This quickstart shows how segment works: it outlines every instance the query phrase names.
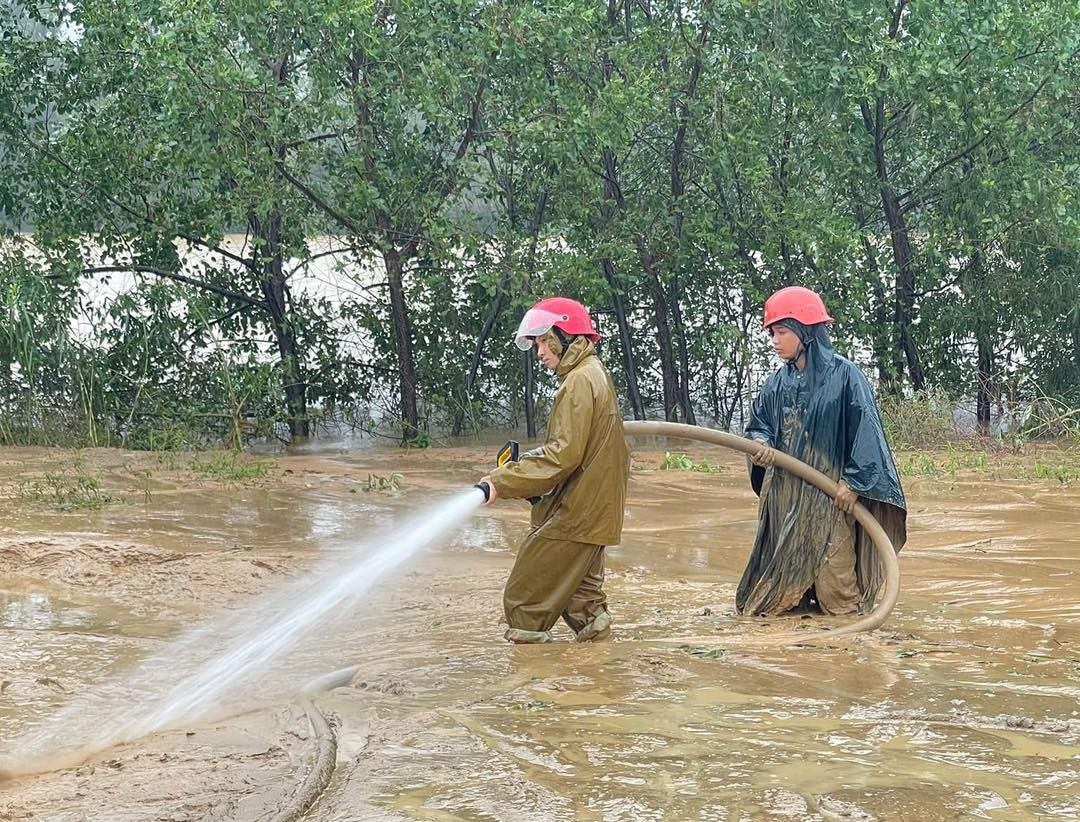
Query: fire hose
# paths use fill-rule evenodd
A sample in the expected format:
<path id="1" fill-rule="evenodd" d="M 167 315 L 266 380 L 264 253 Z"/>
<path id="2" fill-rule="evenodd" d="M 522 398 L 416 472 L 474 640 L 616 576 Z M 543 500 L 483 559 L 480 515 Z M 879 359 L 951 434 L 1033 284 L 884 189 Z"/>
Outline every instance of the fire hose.
<path id="1" fill-rule="evenodd" d="M 874 630 L 882 625 L 897 602 L 900 585 L 900 572 L 895 550 L 887 534 L 871 513 L 861 503 L 856 505 L 852 515 L 871 539 L 885 571 L 882 589 L 871 611 L 850 623 L 817 633 L 797 632 L 744 638 L 755 645 L 804 643 Z M 752 456 L 764 447 L 761 443 L 726 432 L 685 424 L 651 421 L 629 421 L 624 423 L 624 432 L 629 437 L 667 437 L 697 441 L 727 447 Z M 776 451 L 774 469 L 784 470 L 811 484 L 835 500 L 839 484 L 817 470 L 787 454 Z M 680 642 L 715 642 L 722 638 L 717 636 L 677 637 Z"/>

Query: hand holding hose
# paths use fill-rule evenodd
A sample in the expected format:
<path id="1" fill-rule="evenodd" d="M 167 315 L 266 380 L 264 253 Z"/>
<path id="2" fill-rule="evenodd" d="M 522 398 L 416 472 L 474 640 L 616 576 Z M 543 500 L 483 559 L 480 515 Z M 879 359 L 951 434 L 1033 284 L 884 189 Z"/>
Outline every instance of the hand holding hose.
<path id="1" fill-rule="evenodd" d="M 478 481 L 477 486 L 484 486 L 486 489 L 484 506 L 490 506 L 494 505 L 498 498 L 498 493 L 496 488 L 489 475 L 486 475 Z"/>
<path id="2" fill-rule="evenodd" d="M 858 494 L 851 489 L 842 479 L 838 483 L 838 490 L 834 500 L 837 508 L 846 514 L 852 514 L 859 500 Z"/>
<path id="3" fill-rule="evenodd" d="M 762 445 L 762 447 L 751 456 L 752 463 L 757 466 L 767 468 L 772 466 L 775 462 L 776 450 L 770 447 Z"/>

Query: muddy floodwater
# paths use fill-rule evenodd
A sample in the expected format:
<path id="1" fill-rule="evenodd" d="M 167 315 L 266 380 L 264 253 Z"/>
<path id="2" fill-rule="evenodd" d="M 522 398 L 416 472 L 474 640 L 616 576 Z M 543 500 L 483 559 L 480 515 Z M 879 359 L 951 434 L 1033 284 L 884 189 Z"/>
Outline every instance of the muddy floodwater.
<path id="1" fill-rule="evenodd" d="M 579 647 L 562 625 L 555 645 L 514 647 L 502 641 L 501 589 L 527 521 L 527 504 L 513 501 L 479 511 L 448 541 L 421 553 L 381 580 L 357 608 L 315 632 L 250 685 L 251 703 L 102 751 L 81 764 L 0 782 L 0 820 L 268 820 L 293 797 L 314 761 L 316 740 L 300 702 L 259 697 L 276 678 L 291 682 L 356 665 L 351 683 L 314 699 L 337 731 L 336 769 L 326 790 L 304 818 L 312 820 L 847 820 L 1080 819 L 1080 488 L 988 471 L 905 481 L 911 508 L 899 604 L 884 628 L 869 635 L 783 648 L 754 648 L 754 636 L 797 629 L 812 635 L 830 622 L 820 619 L 741 620 L 732 615 L 735 588 L 752 541 L 756 508 L 740 457 L 719 449 L 689 448 L 692 457 L 719 465 L 718 473 L 658 470 L 666 444 L 652 441 L 635 453 L 624 542 L 608 552 L 608 590 L 616 641 Z M 376 533 L 473 483 L 495 458 L 495 443 L 426 451 L 316 449 L 273 459 L 261 480 L 225 481 L 188 469 L 184 458 L 106 451 L 1 450 L 0 471 L 6 514 L 0 522 L 0 757 L 18 757 L 21 739 L 103 690 L 121 698 L 138 662 L 164 649 L 181 631 L 243 611 L 321 562 L 352 564 Z M 77 471 L 96 477 L 113 500 L 97 510 L 55 510 L 44 503 L 48 479 Z M 83 733 L 99 719 L 76 707 L 70 734 Z M 178 681 L 190 672 L 183 657 L 169 662 Z M 377 487 L 398 472 L 400 491 Z"/>

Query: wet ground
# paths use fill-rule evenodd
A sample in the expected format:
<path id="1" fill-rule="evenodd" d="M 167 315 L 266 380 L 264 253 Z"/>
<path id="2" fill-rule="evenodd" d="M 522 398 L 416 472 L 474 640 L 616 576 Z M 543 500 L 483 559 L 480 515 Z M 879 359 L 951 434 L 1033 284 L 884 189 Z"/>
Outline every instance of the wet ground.
<path id="1" fill-rule="evenodd" d="M 843 820 L 1078 819 L 1080 811 L 1080 491 L 1049 480 L 1021 481 L 981 472 L 907 481 L 910 541 L 903 552 L 901 601 L 883 631 L 822 646 L 723 648 L 725 636 L 820 628 L 823 620 L 742 621 L 732 615 L 734 588 L 750 547 L 756 509 L 739 458 L 718 449 L 692 449 L 691 456 L 719 465 L 720 473 L 656 470 L 665 446 L 653 442 L 635 456 L 624 542 L 609 552 L 608 592 L 618 639 L 603 645 L 576 646 L 565 627 L 554 646 L 514 647 L 502 642 L 500 591 L 528 515 L 522 502 L 482 510 L 451 541 L 420 556 L 376 587 L 365 603 L 281 661 L 274 676 L 296 679 L 358 664 L 352 684 L 317 699 L 339 731 L 338 769 L 307 820 Z M 320 561 L 353 562 L 350 546 L 475 480 L 494 458 L 494 445 L 420 452 L 312 453 L 276 458 L 265 480 L 225 482 L 187 471 L 181 460 L 103 450 L 82 454 L 30 449 L 0 450 L 0 479 L 8 512 L 0 525 L 0 757 L 17 758 L 19 741 L 67 707 L 105 688 L 121 693 L 134 665 L 189 626 L 243 609 Z M 197 722 L 100 752 L 83 764 L 0 783 L 0 820 L 265 820 L 295 792 L 313 758 L 313 737 L 299 705 L 282 699 L 214 722 Z M 96 477 L 114 500 L 98 510 L 55 511 L 43 505 L 43 479 L 74 473 Z M 385 477 L 401 473 L 401 493 L 367 489 L 371 475 Z M 716 644 L 679 640 L 716 634 Z"/>

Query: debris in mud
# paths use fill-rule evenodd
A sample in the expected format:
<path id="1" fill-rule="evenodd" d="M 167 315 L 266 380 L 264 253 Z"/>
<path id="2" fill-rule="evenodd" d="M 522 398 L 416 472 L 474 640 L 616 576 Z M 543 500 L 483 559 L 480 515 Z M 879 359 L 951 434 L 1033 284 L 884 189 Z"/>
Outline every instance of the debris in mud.
<path id="1" fill-rule="evenodd" d="M 877 818 L 855 805 L 829 796 L 824 796 L 817 799 L 817 809 L 826 819 L 838 822 L 874 822 Z"/>
<path id="2" fill-rule="evenodd" d="M 401 493 L 404 481 L 404 475 L 394 472 L 388 476 L 384 476 L 373 474 L 368 475 L 366 483 L 362 489 L 367 492 L 383 492 L 395 495 Z"/>
<path id="3" fill-rule="evenodd" d="M 515 703 L 510 706 L 511 710 L 524 711 L 528 712 L 547 709 L 548 708 L 554 707 L 554 703 L 548 702 L 541 700 L 528 700 L 530 701 Z"/>
<path id="4" fill-rule="evenodd" d="M 905 649 L 898 651 L 896 655 L 899 659 L 936 654 L 953 654 L 957 652 L 951 649 L 941 648 L 932 649 L 920 648 L 918 649 Z"/>
<path id="5" fill-rule="evenodd" d="M 917 710 L 884 711 L 873 708 L 856 708 L 845 714 L 844 719 L 856 721 L 887 722 L 912 722 L 978 729 L 1003 729 L 1028 731 L 1065 737 L 1069 742 L 1080 742 L 1080 720 L 1051 718 L 1040 720 L 1024 716 L 1009 714 L 1001 714 L 994 716 L 984 716 L 960 709 L 948 714 L 935 714 Z"/>
<path id="6" fill-rule="evenodd" d="M 681 646 L 680 649 L 689 654 L 701 658 L 715 659 L 723 657 L 725 653 L 725 649 L 709 649 L 701 647 Z"/>
<path id="7" fill-rule="evenodd" d="M 381 682 L 360 682 L 355 685 L 356 689 L 374 691 L 395 696 L 402 696 L 410 694 L 411 690 L 406 683 L 400 680 L 391 679 Z"/>
<path id="8" fill-rule="evenodd" d="M 1008 807 L 1008 803 L 1003 797 L 996 793 L 991 792 L 987 794 L 977 794 L 972 797 L 976 799 L 983 799 L 977 810 L 984 813 L 992 811 L 1001 810 Z"/>

